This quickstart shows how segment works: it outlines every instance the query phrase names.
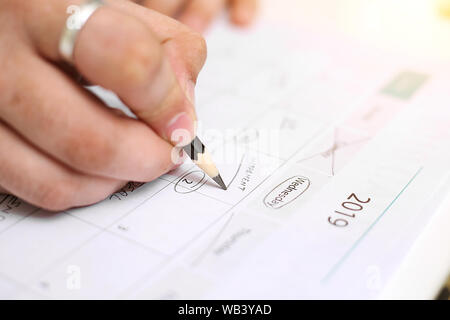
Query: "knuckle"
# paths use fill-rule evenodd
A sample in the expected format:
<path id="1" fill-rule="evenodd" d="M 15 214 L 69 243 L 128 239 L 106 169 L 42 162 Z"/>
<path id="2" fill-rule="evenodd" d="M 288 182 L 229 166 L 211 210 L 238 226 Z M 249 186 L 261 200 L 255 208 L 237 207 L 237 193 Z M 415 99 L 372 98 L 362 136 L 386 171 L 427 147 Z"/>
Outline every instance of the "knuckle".
<path id="1" fill-rule="evenodd" d="M 117 154 L 117 147 L 113 136 L 104 133 L 100 130 L 92 129 L 76 129 L 68 135 L 63 143 L 63 157 L 74 167 L 82 171 L 95 173 L 108 171 L 112 163 L 113 164 Z"/>

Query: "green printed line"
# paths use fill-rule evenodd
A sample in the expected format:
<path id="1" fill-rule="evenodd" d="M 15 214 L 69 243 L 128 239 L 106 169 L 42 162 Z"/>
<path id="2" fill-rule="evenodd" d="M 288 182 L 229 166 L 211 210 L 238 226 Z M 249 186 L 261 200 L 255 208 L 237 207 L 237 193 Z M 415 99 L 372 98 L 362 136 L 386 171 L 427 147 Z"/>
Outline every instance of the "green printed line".
<path id="1" fill-rule="evenodd" d="M 388 206 L 386 208 L 369 227 L 358 239 L 352 246 L 339 260 L 331 269 L 321 281 L 321 283 L 327 283 L 330 279 L 345 261 L 367 235 L 371 230 L 380 220 L 404 192 L 408 187 L 416 178 L 422 170 L 423 168 L 422 166 L 414 175 Z"/>

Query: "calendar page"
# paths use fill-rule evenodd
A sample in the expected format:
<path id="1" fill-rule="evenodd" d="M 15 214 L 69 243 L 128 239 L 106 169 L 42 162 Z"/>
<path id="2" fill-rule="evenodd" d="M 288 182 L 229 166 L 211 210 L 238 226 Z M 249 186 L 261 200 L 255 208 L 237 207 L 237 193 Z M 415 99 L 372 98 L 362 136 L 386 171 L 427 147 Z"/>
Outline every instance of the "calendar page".
<path id="1" fill-rule="evenodd" d="M 182 299 L 222 298 L 376 298 L 450 189 L 450 99 L 448 67 L 431 61 L 414 61 L 342 38 L 261 22 L 246 32 L 218 23 L 207 37 L 209 57 L 197 85 L 198 134 L 210 151 L 229 190 L 223 191 L 189 160 L 173 171 L 147 184 L 132 182 L 97 205 L 52 213 L 33 207 L 10 195 L 0 196 L 0 298 L 66 299 L 97 298 Z M 91 88 L 112 107 L 125 108 L 115 95 L 100 88 Z"/>

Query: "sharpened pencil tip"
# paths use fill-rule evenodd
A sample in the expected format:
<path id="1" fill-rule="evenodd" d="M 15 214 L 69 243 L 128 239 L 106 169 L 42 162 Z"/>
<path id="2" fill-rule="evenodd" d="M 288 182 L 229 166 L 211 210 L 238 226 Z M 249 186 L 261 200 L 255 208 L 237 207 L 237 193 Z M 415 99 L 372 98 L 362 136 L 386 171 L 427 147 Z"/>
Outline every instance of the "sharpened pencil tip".
<path id="1" fill-rule="evenodd" d="M 213 178 L 213 179 L 223 190 L 227 190 L 227 187 L 224 182 L 220 175 L 219 173 L 219 175 Z"/>

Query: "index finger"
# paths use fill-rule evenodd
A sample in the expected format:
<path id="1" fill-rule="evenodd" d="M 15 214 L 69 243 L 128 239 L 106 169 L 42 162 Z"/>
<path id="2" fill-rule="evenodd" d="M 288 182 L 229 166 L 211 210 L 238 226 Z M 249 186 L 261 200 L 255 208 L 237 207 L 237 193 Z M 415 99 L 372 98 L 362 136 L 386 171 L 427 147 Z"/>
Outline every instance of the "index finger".
<path id="1" fill-rule="evenodd" d="M 83 76 L 92 83 L 100 85 L 117 93 L 136 115 L 162 137 L 170 141 L 171 133 L 177 129 L 184 129 L 193 139 L 195 114 L 192 98 L 188 98 L 187 94 L 192 95 L 198 68 L 172 60 L 173 52 L 165 43 L 171 40 L 170 35 L 158 35 L 140 18 L 132 13 L 144 10 L 146 18 L 155 17 L 160 23 L 159 29 L 169 29 L 177 33 L 170 18 L 162 17 L 148 9 L 131 3 L 118 0 L 109 0 L 109 5 L 99 8 L 90 18 L 79 33 L 75 44 L 74 55 L 75 66 Z M 52 59 L 59 60 L 58 43 L 61 32 L 44 34 L 46 30 L 63 29 L 66 16 L 64 8 L 68 1 L 52 0 L 55 19 L 43 20 L 44 26 L 36 26 L 32 33 L 40 52 Z M 56 38 L 52 40 L 47 38 L 49 35 Z"/>

